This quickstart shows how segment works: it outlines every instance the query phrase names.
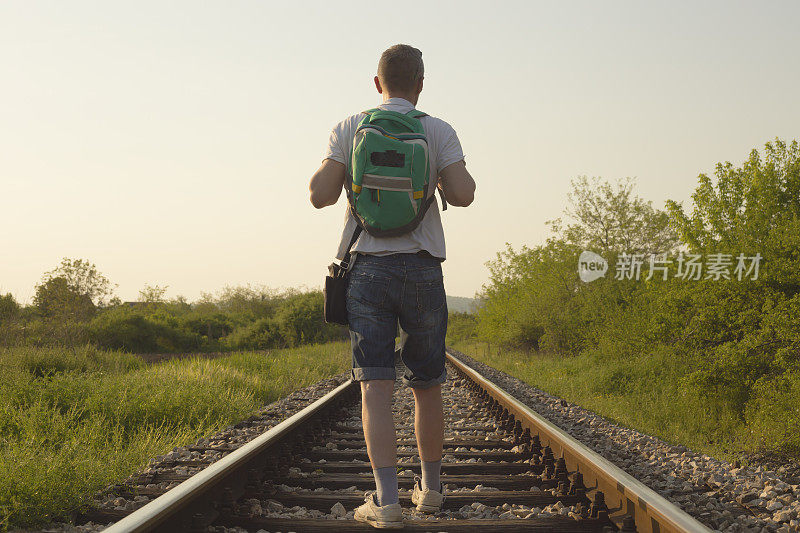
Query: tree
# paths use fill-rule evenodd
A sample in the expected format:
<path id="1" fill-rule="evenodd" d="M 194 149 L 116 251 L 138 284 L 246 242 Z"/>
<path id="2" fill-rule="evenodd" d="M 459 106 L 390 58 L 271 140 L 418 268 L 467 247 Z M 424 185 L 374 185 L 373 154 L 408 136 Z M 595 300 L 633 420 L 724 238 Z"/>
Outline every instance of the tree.
<path id="1" fill-rule="evenodd" d="M 634 183 L 630 179 L 621 181 L 615 186 L 598 178 L 580 177 L 572 181 L 572 192 L 568 195 L 569 205 L 564 214 L 571 221 L 566 225 L 559 219 L 549 222 L 554 233 L 546 244 L 516 251 L 510 245 L 487 265 L 490 275 L 480 294 L 486 302 L 478 311 L 478 334 L 481 338 L 502 344 L 576 354 L 596 342 L 598 331 L 634 297 L 636 285 L 614 280 L 613 275 L 589 285 L 581 281 L 576 267 L 579 255 L 585 249 L 599 251 L 612 265 L 618 253 L 657 254 L 672 252 L 678 245 L 677 234 L 670 228 L 668 216 L 634 194 Z"/>
<path id="2" fill-rule="evenodd" d="M 66 278 L 58 276 L 50 278 L 37 286 L 33 302 L 43 316 L 50 318 L 71 318 L 84 319 L 89 317 L 95 312 L 95 305 L 87 294 L 81 294 L 71 286 Z"/>
<path id="3" fill-rule="evenodd" d="M 63 258 L 60 265 L 51 271 L 45 273 L 43 277 L 43 283 L 53 278 L 64 278 L 68 286 L 72 291 L 79 295 L 88 297 L 96 306 L 104 306 L 113 294 L 114 289 L 110 281 L 97 270 L 96 266 L 87 260 Z"/>
<path id="4" fill-rule="evenodd" d="M 0 296 L 0 322 L 16 319 L 19 314 L 21 308 L 14 298 L 12 294 L 9 293 L 3 296 Z"/>
<path id="5" fill-rule="evenodd" d="M 585 175 L 571 181 L 572 189 L 568 196 L 569 205 L 564 214 L 575 221 L 565 226 L 560 218 L 549 222 L 553 232 L 565 241 L 583 248 L 606 252 L 618 252 L 650 254 L 668 253 L 678 245 L 676 232 L 670 227 L 667 213 L 653 208 L 651 202 L 647 202 L 633 193 L 635 182 L 631 179 L 619 180 L 615 186 L 594 176 L 591 181 Z"/>
<path id="6" fill-rule="evenodd" d="M 672 225 L 692 250 L 707 253 L 729 253 L 735 257 L 740 253 L 750 257 L 760 253 L 762 260 L 758 281 L 789 296 L 800 293 L 800 271 L 797 267 L 800 256 L 800 146 L 796 140 L 789 145 L 777 138 L 773 143 L 766 143 L 764 158 L 755 148 L 741 167 L 735 167 L 729 162 L 717 164 L 715 184 L 705 173 L 699 176 L 699 184 L 692 196 L 694 206 L 691 214 L 685 213 L 683 207 L 673 200 L 667 203 Z"/>
<path id="7" fill-rule="evenodd" d="M 672 224 L 687 244 L 695 250 L 730 250 L 758 245 L 780 226 L 793 224 L 800 216 L 800 147 L 795 140 L 788 146 L 779 138 L 773 143 L 766 143 L 764 159 L 755 148 L 741 167 L 735 167 L 729 162 L 716 164 L 716 185 L 705 173 L 698 176 L 699 185 L 692 196 L 694 207 L 692 214 L 687 216 L 680 204 L 671 200 L 667 202 Z"/>
<path id="8" fill-rule="evenodd" d="M 86 318 L 93 314 L 97 306 L 104 306 L 113 292 L 112 284 L 104 275 L 98 272 L 96 266 L 85 260 L 64 258 L 59 266 L 43 275 L 41 283 L 36 286 L 36 293 L 34 297 L 34 304 L 43 316 L 52 317 L 63 317 Z"/>
<path id="9" fill-rule="evenodd" d="M 168 286 L 162 287 L 158 285 L 146 285 L 143 289 L 139 291 L 139 299 L 141 302 L 152 303 L 165 303 L 165 296 Z"/>

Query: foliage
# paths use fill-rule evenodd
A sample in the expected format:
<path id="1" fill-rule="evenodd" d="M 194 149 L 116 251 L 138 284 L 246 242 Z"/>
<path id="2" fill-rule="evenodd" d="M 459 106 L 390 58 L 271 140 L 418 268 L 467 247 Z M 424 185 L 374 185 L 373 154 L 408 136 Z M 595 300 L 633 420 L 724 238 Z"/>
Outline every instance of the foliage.
<path id="1" fill-rule="evenodd" d="M 604 252 L 624 251 L 628 253 L 668 253 L 677 245 L 677 236 L 668 223 L 667 213 L 654 209 L 650 203 L 634 195 L 634 181 L 630 178 L 618 181 L 616 186 L 595 176 L 591 181 L 584 175 L 571 182 L 572 190 L 568 195 L 568 207 L 565 214 L 575 222 L 565 225 L 560 218 L 550 222 L 551 227 L 561 240 L 583 248 Z"/>
<path id="2" fill-rule="evenodd" d="M 88 328 L 90 340 L 103 348 L 145 353 L 150 352 L 170 352 L 199 351 L 203 345 L 201 335 L 194 334 L 179 327 L 179 322 L 168 314 L 158 311 L 149 313 L 122 306 L 103 312 L 93 319 Z"/>
<path id="3" fill-rule="evenodd" d="M 800 292 L 800 269 L 796 268 L 800 260 L 800 146 L 796 140 L 789 145 L 777 138 L 774 143 L 766 143 L 764 157 L 755 149 L 742 167 L 735 167 L 729 162 L 716 165 L 716 184 L 705 173 L 699 176 L 699 185 L 693 195 L 694 207 L 692 214 L 686 214 L 681 206 L 673 201 L 666 202 L 673 224 L 686 244 L 695 251 L 720 251 L 751 254 L 760 253 L 764 258 L 762 282 L 790 296 Z"/>
<path id="4" fill-rule="evenodd" d="M 227 336 L 233 331 L 234 327 L 230 317 L 224 313 L 220 312 L 212 313 L 205 313 L 197 311 L 191 311 L 182 316 L 181 321 L 182 327 L 189 332 L 201 337 L 205 337 L 205 341 L 218 341 Z"/>
<path id="5" fill-rule="evenodd" d="M 296 346 L 346 338 L 346 328 L 323 322 L 323 297 L 321 291 L 299 291 L 293 289 L 281 292 L 260 286 L 225 287 L 215 295 L 204 293 L 199 302 L 191 303 L 181 296 L 166 300 L 166 286 L 146 285 L 140 292 L 140 301 L 123 303 L 117 299 L 103 300 L 109 295 L 110 282 L 87 261 L 64 259 L 59 267 L 45 274 L 36 289 L 33 306 L 21 310 L 11 295 L 0 297 L 0 345 L 77 346 L 90 342 L 101 348 L 146 353 L 226 351 L 237 349 L 260 349 Z"/>
<path id="6" fill-rule="evenodd" d="M 274 319 L 270 318 L 260 318 L 251 323 L 237 329 L 225 340 L 231 349 L 240 349 L 247 346 L 251 349 L 265 349 L 279 345 L 282 340 L 279 335 L 277 325 Z"/>
<path id="7" fill-rule="evenodd" d="M 791 371 L 782 374 L 773 376 L 765 375 L 757 381 L 753 388 L 753 395 L 746 407 L 745 419 L 748 436 L 754 440 L 756 445 L 783 451 L 794 456 L 800 456 L 800 437 L 797 430 L 800 425 L 800 380 L 800 374 L 796 371 Z"/>
<path id="8" fill-rule="evenodd" d="M 226 286 L 215 296 L 211 294 L 205 293 L 198 304 L 198 308 L 211 307 L 228 313 L 253 319 L 272 315 L 278 302 L 282 295 L 277 291 L 264 286 L 254 286 L 249 284 L 244 286 Z"/>
<path id="9" fill-rule="evenodd" d="M 481 294 L 486 303 L 478 312 L 478 332 L 483 337 L 509 346 L 523 346 L 538 349 L 542 343 L 551 348 L 571 352 L 579 349 L 580 340 L 572 336 L 573 321 L 581 319 L 571 312 L 571 304 L 578 281 L 577 274 L 569 259 L 577 256 L 576 248 L 552 240 L 547 245 L 531 248 L 523 247 L 519 253 L 508 246 L 505 252 L 499 253 L 496 260 L 488 263 L 491 278 Z"/>
<path id="10" fill-rule="evenodd" d="M 88 295 L 79 293 L 75 288 L 71 286 L 65 277 L 52 277 L 37 285 L 34 300 L 34 304 L 42 316 L 50 318 L 66 319 L 70 318 L 84 319 L 93 315 L 96 307 Z"/>
<path id="11" fill-rule="evenodd" d="M 78 348 L 26 348 L 0 349 L 0 367 L 5 379 L 0 382 L 0 530 L 3 526 L 39 528 L 54 520 L 66 520 L 88 503 L 92 494 L 144 467 L 148 459 L 211 434 L 242 420 L 260 407 L 293 390 L 344 370 L 349 362 L 346 345 L 340 343 L 266 352 L 240 352 L 216 359 L 189 358 L 148 366 L 138 357 L 126 353 L 105 351 L 89 346 Z"/>
<path id="12" fill-rule="evenodd" d="M 165 302 L 165 295 L 168 288 L 167 286 L 151 285 L 146 285 L 139 293 L 139 301 L 146 303 L 161 303 Z"/>
<path id="13" fill-rule="evenodd" d="M 291 295 L 277 310 L 275 316 L 275 320 L 280 336 L 287 347 L 294 347 L 303 344 L 324 342 L 343 337 L 341 328 L 335 325 L 323 323 L 319 320 L 324 303 L 323 295 L 320 291 Z"/>
<path id="14" fill-rule="evenodd" d="M 12 294 L 8 293 L 8 294 L 0 296 L 0 323 L 18 318 L 20 311 L 20 307 L 14 298 Z"/>
<path id="15" fill-rule="evenodd" d="M 101 306 L 105 305 L 114 292 L 111 282 L 102 274 L 98 271 L 95 265 L 86 260 L 63 258 L 59 266 L 45 273 L 42 280 L 42 285 L 53 279 L 61 278 L 72 293 L 81 297 L 89 299 L 94 305 Z"/>
<path id="16" fill-rule="evenodd" d="M 476 325 L 477 327 L 477 319 L 476 314 L 464 312 L 450 312 L 448 317 L 447 340 L 448 344 L 473 340 L 477 338 Z"/>
<path id="17" fill-rule="evenodd" d="M 510 245 L 487 265 L 491 274 L 481 293 L 486 302 L 478 312 L 478 331 L 481 338 L 506 345 L 576 354 L 598 340 L 601 330 L 616 322 L 620 310 L 626 308 L 638 290 L 628 282 L 605 278 L 588 285 L 580 281 L 576 268 L 579 254 L 586 249 L 602 251 L 605 258 L 613 265 L 619 253 L 667 252 L 675 248 L 677 242 L 664 212 L 653 209 L 649 203 L 634 195 L 630 179 L 614 187 L 609 183 L 583 177 L 573 181 L 566 215 L 573 219 L 567 225 L 560 219 L 550 223 L 555 235 L 543 245 L 516 251 Z"/>
<path id="18" fill-rule="evenodd" d="M 744 251 L 757 251 L 750 248 L 759 246 L 763 240 L 769 238 L 776 228 L 782 227 L 787 221 L 796 220 L 800 214 L 800 147 L 795 140 L 789 145 L 776 138 L 776 142 L 765 144 L 765 158 L 755 148 L 741 167 L 735 167 L 729 162 L 716 164 L 716 183 L 705 174 L 698 175 L 699 184 L 692 196 L 694 207 L 692 214 L 688 216 L 677 202 L 668 200 L 667 205 L 673 224 L 686 244 L 696 250 L 740 249 Z"/>
<path id="19" fill-rule="evenodd" d="M 695 359 L 680 353 L 674 347 L 658 345 L 633 357 L 612 355 L 602 348 L 588 349 L 579 356 L 567 356 L 560 354 L 493 347 L 488 352 L 485 343 L 460 343 L 456 348 L 473 357 L 552 394 L 599 414 L 614 423 L 626 426 L 660 438 L 669 443 L 680 444 L 718 457 L 739 458 L 738 451 L 755 449 L 763 440 L 754 439 L 749 427 L 737 419 L 734 414 L 707 401 L 701 390 L 687 387 L 682 379 L 686 369 Z"/>
<path id="20" fill-rule="evenodd" d="M 542 350 L 619 368 L 620 374 L 599 380 L 593 389 L 616 393 L 640 383 L 641 376 L 625 374 L 625 365 L 637 365 L 655 353 L 672 353 L 679 363 L 671 375 L 683 392 L 701 399 L 709 420 L 724 421 L 722 433 L 712 437 L 710 428 L 703 429 L 709 442 L 725 438 L 751 427 L 761 444 L 800 454 L 800 437 L 788 430 L 797 420 L 797 411 L 789 402 L 797 399 L 800 365 L 800 231 L 800 145 L 779 140 L 766 144 L 763 155 L 755 149 L 740 167 L 727 162 L 717 165 L 715 180 L 700 174 L 690 214 L 674 201 L 667 202 L 667 212 L 658 211 L 634 195 L 631 181 L 616 184 L 583 178 L 574 181 L 566 223 L 559 220 L 550 223 L 555 235 L 543 245 L 516 250 L 509 245 L 489 263 L 490 279 L 481 292 L 486 304 L 478 311 L 474 338 L 507 348 Z M 727 253 L 735 267 L 739 255 L 762 258 L 757 276 L 747 275 L 742 278 L 686 280 L 675 278 L 675 264 L 670 266 L 672 277 L 647 279 L 646 267 L 638 281 L 617 278 L 609 274 L 588 284 L 580 281 L 576 269 L 579 252 L 586 249 L 597 251 L 609 262 L 611 272 L 621 253 L 658 253 L 684 251 L 701 254 Z"/>

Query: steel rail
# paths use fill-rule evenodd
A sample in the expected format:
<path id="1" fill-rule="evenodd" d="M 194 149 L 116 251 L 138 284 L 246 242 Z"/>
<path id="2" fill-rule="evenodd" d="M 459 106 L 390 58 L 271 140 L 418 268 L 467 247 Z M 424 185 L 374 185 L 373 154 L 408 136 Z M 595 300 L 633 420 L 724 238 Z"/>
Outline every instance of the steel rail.
<path id="1" fill-rule="evenodd" d="M 502 405 L 533 435 L 538 434 L 543 445 L 549 445 L 556 457 L 563 456 L 569 470 L 582 472 L 587 488 L 596 485 L 597 490 L 603 491 L 612 519 L 622 520 L 626 515 L 634 518 L 639 533 L 660 533 L 664 532 L 687 533 L 707 533 L 713 531 L 636 479 L 613 464 L 513 397 L 500 387 L 460 360 L 448 351 L 447 356 L 451 363 Z"/>
<path id="2" fill-rule="evenodd" d="M 220 459 L 167 492 L 104 530 L 107 533 L 125 533 L 159 531 L 175 531 L 192 529 L 191 516 L 187 519 L 181 512 L 193 506 L 200 497 L 212 492 L 222 493 L 233 485 L 231 477 L 238 474 L 241 478 L 241 471 L 284 437 L 301 426 L 312 417 L 344 395 L 355 384 L 350 379 L 327 394 L 246 444 Z"/>

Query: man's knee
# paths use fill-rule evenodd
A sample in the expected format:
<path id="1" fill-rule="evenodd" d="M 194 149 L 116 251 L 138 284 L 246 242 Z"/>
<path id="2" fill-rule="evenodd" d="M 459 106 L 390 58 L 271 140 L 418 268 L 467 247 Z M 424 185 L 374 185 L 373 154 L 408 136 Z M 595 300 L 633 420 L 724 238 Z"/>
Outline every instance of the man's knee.
<path id="1" fill-rule="evenodd" d="M 423 401 L 430 399 L 438 399 L 441 395 L 441 384 L 437 384 L 430 387 L 424 388 L 412 388 L 413 394 L 416 401 Z"/>
<path id="2" fill-rule="evenodd" d="M 392 397 L 395 381 L 393 380 L 366 380 L 360 382 L 363 400 L 384 400 Z"/>

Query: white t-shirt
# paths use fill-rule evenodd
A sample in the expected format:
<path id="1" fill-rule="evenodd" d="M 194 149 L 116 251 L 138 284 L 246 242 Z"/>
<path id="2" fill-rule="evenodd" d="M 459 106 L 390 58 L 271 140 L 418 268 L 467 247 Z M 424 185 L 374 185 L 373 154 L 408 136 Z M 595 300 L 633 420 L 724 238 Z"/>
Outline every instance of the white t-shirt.
<path id="1" fill-rule="evenodd" d="M 412 232 L 396 237 L 375 237 L 363 231 L 350 251 L 373 255 L 388 255 L 394 253 L 414 253 L 425 250 L 435 257 L 445 259 L 445 242 L 438 202 L 435 198 L 419 225 Z M 442 169 L 465 158 L 455 130 L 445 121 L 426 115 L 420 119 L 427 138 L 430 157 L 430 178 L 438 177 Z M 347 118 L 335 126 L 330 135 L 328 146 L 324 159 L 331 159 L 346 165 L 351 155 L 354 133 L 359 123 L 366 115 L 361 112 Z M 357 225 L 355 220 L 350 213 L 348 204 L 345 214 L 345 225 L 336 256 L 340 261 L 344 257 L 350 240 Z M 405 113 L 415 108 L 412 103 L 402 98 L 390 98 L 378 108 Z"/>

